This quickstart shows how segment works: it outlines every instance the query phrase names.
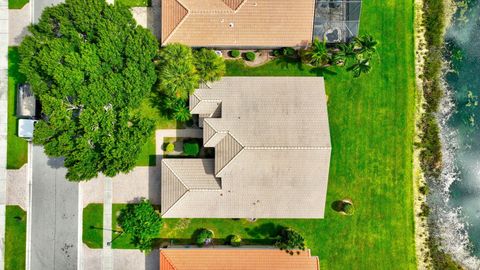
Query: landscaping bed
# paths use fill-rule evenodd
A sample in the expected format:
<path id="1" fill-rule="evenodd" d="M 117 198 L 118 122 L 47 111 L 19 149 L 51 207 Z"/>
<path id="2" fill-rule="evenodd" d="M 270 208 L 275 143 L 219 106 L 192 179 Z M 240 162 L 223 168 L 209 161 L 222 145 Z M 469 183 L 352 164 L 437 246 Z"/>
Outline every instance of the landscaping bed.
<path id="1" fill-rule="evenodd" d="M 25 269 L 26 253 L 26 228 L 27 216 L 25 211 L 19 206 L 15 205 L 6 205 L 5 221 L 5 263 L 4 265 L 6 270 L 12 270 Z"/>
<path id="2" fill-rule="evenodd" d="M 9 0 L 8 3 L 8 8 L 11 9 L 21 9 L 30 1 L 28 0 Z"/>
<path id="3" fill-rule="evenodd" d="M 164 151 L 164 157 L 173 158 L 214 158 L 214 148 L 207 148 L 203 147 L 203 138 L 193 138 L 171 137 L 165 137 L 162 147 Z M 198 151 L 196 150 L 192 153 L 188 153 L 185 148 L 188 144 L 189 146 L 198 145 Z"/>

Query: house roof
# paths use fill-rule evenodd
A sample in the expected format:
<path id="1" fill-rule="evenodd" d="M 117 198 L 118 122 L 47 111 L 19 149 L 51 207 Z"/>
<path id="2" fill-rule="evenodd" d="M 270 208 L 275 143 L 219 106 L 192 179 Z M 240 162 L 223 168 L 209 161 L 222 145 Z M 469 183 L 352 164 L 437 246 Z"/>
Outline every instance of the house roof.
<path id="1" fill-rule="evenodd" d="M 225 248 L 205 249 L 192 248 L 188 249 L 160 249 L 160 270 L 222 270 L 226 269 L 233 270 L 247 270 L 251 269 L 260 270 L 293 270 L 319 270 L 319 262 L 318 257 L 310 255 L 310 250 L 303 251 L 299 251 L 300 254 L 290 255 L 284 251 L 273 249 L 265 249 Z"/>
<path id="2" fill-rule="evenodd" d="M 166 166 L 170 171 L 162 169 L 162 197 L 169 203 L 162 203 L 162 215 L 165 217 L 250 218 L 323 218 L 324 212 L 331 148 L 326 101 L 323 78 L 313 77 L 225 77 L 221 81 L 214 83 L 208 87 L 197 89 L 191 99 L 192 103 L 200 104 L 212 100 L 220 100 L 221 114 L 204 119 L 204 145 L 210 147 L 215 147 L 215 159 L 204 159 L 201 166 L 195 166 L 175 160 L 164 159 L 162 168 Z M 192 189 L 188 192 L 175 189 L 169 173 L 175 174 L 180 182 L 189 182 L 191 186 L 196 186 L 195 182 L 203 183 L 205 177 L 218 180 L 219 186 L 215 189 Z M 186 159 L 182 162 L 194 162 L 195 159 Z M 188 175 L 188 180 L 183 180 L 183 175 Z"/>
<path id="3" fill-rule="evenodd" d="M 161 18 L 162 22 L 162 45 L 177 42 L 196 47 L 269 47 L 300 46 L 305 45 L 312 40 L 314 11 L 315 0 L 183 0 L 162 0 Z"/>

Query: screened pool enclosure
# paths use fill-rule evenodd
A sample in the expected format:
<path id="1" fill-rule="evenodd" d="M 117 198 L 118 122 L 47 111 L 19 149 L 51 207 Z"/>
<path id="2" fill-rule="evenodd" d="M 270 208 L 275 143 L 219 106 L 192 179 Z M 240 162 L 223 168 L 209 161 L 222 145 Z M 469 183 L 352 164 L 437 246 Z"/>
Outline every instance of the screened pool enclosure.
<path id="1" fill-rule="evenodd" d="M 360 15 L 361 11 L 361 0 L 316 0 L 314 23 L 314 37 L 331 43 L 348 41 L 359 34 Z"/>

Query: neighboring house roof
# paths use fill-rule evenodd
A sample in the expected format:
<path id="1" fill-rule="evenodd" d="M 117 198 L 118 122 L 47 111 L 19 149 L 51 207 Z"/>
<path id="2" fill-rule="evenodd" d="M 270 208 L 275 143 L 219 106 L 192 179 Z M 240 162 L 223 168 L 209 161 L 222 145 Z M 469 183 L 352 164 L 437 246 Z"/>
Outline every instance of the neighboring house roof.
<path id="1" fill-rule="evenodd" d="M 284 251 L 273 249 L 222 248 L 208 249 L 188 248 L 190 249 L 160 249 L 160 270 L 223 270 L 227 269 L 232 270 L 247 270 L 251 269 L 260 270 L 319 270 L 319 262 L 318 257 L 309 255 L 311 250 L 301 251 L 297 254 L 291 255 Z"/>
<path id="2" fill-rule="evenodd" d="M 313 32 L 315 0 L 188 0 L 162 0 L 161 18 L 162 24 L 162 45 L 177 42 L 196 47 L 277 47 L 296 46 L 303 46 L 312 41 Z"/>
<path id="3" fill-rule="evenodd" d="M 220 81 L 199 89 L 192 96 L 190 105 L 192 113 L 204 102 L 216 101 L 217 106 L 221 106 L 221 114 L 204 120 L 204 143 L 206 147 L 215 147 L 215 159 L 162 159 L 162 213 L 163 217 L 249 218 L 323 218 L 327 186 L 331 150 L 327 108 L 323 77 L 225 77 Z M 210 183 L 207 188 L 202 185 L 206 182 Z M 209 107 L 212 112 L 219 108 Z M 209 115 L 209 111 L 200 112 Z M 187 184 L 179 186 L 178 182 Z"/>

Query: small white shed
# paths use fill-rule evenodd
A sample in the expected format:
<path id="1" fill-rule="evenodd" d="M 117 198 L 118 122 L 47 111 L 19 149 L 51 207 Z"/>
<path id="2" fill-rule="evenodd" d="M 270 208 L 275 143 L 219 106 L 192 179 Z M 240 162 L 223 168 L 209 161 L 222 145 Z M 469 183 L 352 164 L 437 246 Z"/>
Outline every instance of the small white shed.
<path id="1" fill-rule="evenodd" d="M 33 137 L 34 126 L 37 121 L 38 120 L 26 119 L 19 119 L 18 122 L 18 137 L 28 139 L 26 140 L 31 140 Z"/>

